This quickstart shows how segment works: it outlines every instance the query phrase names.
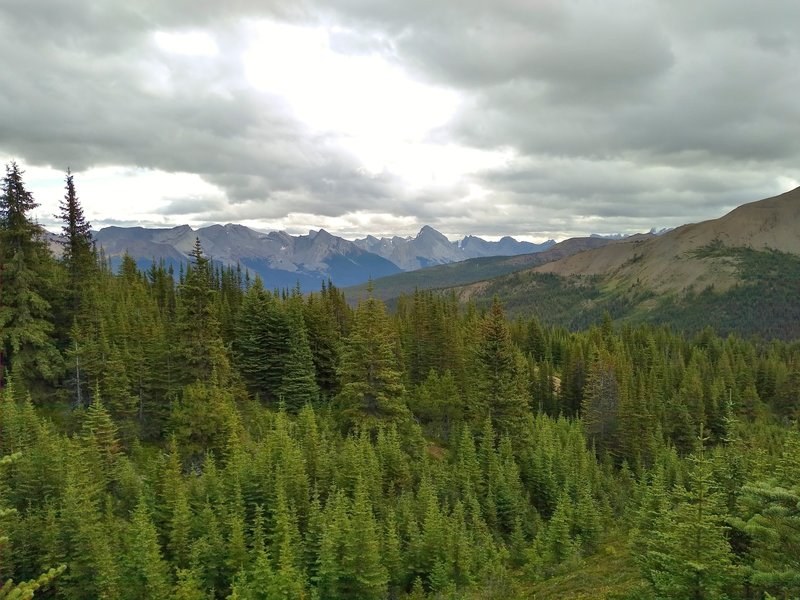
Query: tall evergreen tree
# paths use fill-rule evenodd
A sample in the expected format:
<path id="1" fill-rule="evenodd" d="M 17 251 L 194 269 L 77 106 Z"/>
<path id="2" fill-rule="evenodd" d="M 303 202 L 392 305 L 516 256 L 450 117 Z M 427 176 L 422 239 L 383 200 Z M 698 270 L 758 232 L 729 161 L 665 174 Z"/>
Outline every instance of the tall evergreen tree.
<path id="1" fill-rule="evenodd" d="M 60 213 L 55 216 L 63 221 L 62 234 L 65 239 L 62 259 L 67 268 L 68 276 L 68 292 L 71 297 L 71 306 L 73 314 L 78 312 L 85 294 L 85 288 L 92 273 L 96 267 L 96 260 L 91 232 L 91 224 L 86 220 L 75 190 L 74 177 L 68 168 L 66 176 L 66 193 L 60 204 Z"/>
<path id="2" fill-rule="evenodd" d="M 298 296 L 288 302 L 288 323 L 291 331 L 288 343 L 288 352 L 285 358 L 284 374 L 278 394 L 285 407 L 292 412 L 297 412 L 306 404 L 315 403 L 319 398 L 319 388 L 316 381 L 313 360 L 302 312 L 302 298 Z"/>
<path id="3" fill-rule="evenodd" d="M 191 254 L 192 263 L 187 267 L 185 278 L 179 289 L 180 293 L 177 314 L 178 350 L 184 366 L 183 383 L 191 383 L 197 380 L 206 381 L 214 372 L 222 381 L 230 375 L 230 365 L 220 332 L 220 327 L 215 308 L 215 299 L 216 291 L 213 286 L 210 261 L 205 256 L 198 237 Z"/>
<path id="4" fill-rule="evenodd" d="M 491 308 L 482 321 L 477 350 L 477 388 L 479 395 L 477 404 L 474 408 L 475 417 L 491 416 L 496 429 L 500 432 L 510 432 L 518 430 L 529 411 L 526 389 L 526 364 L 520 352 L 513 343 L 503 310 L 499 301 L 496 297 Z"/>
<path id="5" fill-rule="evenodd" d="M 344 557 L 343 562 L 349 577 L 351 597 L 367 600 L 385 598 L 388 584 L 388 572 L 381 562 L 380 549 L 380 535 L 363 482 L 359 482 L 356 487 L 353 503 L 349 530 L 346 534 Z"/>
<path id="6" fill-rule="evenodd" d="M 286 312 L 274 295 L 265 289 L 260 278 L 257 278 L 244 295 L 238 318 L 236 338 L 234 346 L 234 351 L 236 363 L 252 391 L 258 394 L 262 400 L 277 402 L 284 377 L 289 353 L 291 327 Z M 303 351 L 299 345 L 293 358 L 302 367 L 306 361 L 301 355 Z"/>
<path id="7" fill-rule="evenodd" d="M 30 219 L 29 213 L 38 206 L 22 181 L 23 173 L 15 162 L 6 166 L 6 174 L 2 181 L 0 200 L 0 297 L 0 385 L 4 379 L 8 364 L 17 372 L 21 382 L 33 379 L 37 375 L 47 380 L 54 380 L 61 369 L 61 357 L 52 338 L 54 329 L 51 305 L 47 298 L 49 285 L 54 273 L 52 257 L 44 240 L 42 228 Z"/>
<path id="8" fill-rule="evenodd" d="M 749 539 L 748 581 L 756 590 L 779 598 L 796 597 L 800 596 L 800 434 L 793 430 L 784 441 L 780 467 L 767 479 L 742 486 L 739 502 L 744 514 L 732 520 L 734 526 L 745 533 Z"/>
<path id="9" fill-rule="evenodd" d="M 9 539 L 4 534 L 6 521 L 15 516 L 17 511 L 12 508 L 7 508 L 3 480 L 3 470 L 21 457 L 21 453 L 9 454 L 11 455 L 0 456 L 0 600 L 29 600 L 33 598 L 36 591 L 42 587 L 46 586 L 66 569 L 65 565 L 50 569 L 35 579 L 28 581 L 16 583 L 11 579 L 5 579 L 6 573 L 2 565 L 12 563 L 12 557 L 8 547 Z"/>
<path id="10" fill-rule="evenodd" d="M 609 352 L 601 348 L 589 368 L 583 392 L 582 415 L 589 440 L 594 443 L 598 451 L 615 451 L 618 446 L 617 434 L 618 422 L 617 415 L 622 391 L 613 358 Z"/>
<path id="11" fill-rule="evenodd" d="M 341 336 L 336 317 L 324 295 L 310 294 L 304 311 L 304 315 L 309 345 L 312 355 L 317 383 L 323 397 L 329 400 L 339 392 L 339 380 L 337 369 L 341 347 Z"/>
<path id="12" fill-rule="evenodd" d="M 128 536 L 128 545 L 123 580 L 127 598 L 144 600 L 152 598 L 164 598 L 169 597 L 170 585 L 167 566 L 162 557 L 156 530 L 153 524 L 144 500 L 140 499 L 139 503 L 132 516 L 131 525 Z"/>
<path id="13" fill-rule="evenodd" d="M 374 426 L 382 422 L 406 420 L 410 414 L 405 403 L 405 390 L 396 357 L 396 337 L 382 302 L 372 297 L 359 303 L 355 312 L 351 332 L 345 343 L 340 370 L 342 389 L 335 402 L 344 424 Z"/>
<path id="14" fill-rule="evenodd" d="M 713 488 L 712 474 L 709 461 L 701 454 L 693 459 L 694 463 L 690 476 L 689 489 L 677 489 L 678 502 L 676 508 L 663 514 L 655 525 L 660 539 L 652 545 L 646 560 L 646 573 L 660 595 L 667 598 L 685 598 L 693 600 L 709 600 L 726 598 L 728 589 L 736 585 L 737 581 L 731 549 L 726 538 L 725 513 L 721 497 Z"/>

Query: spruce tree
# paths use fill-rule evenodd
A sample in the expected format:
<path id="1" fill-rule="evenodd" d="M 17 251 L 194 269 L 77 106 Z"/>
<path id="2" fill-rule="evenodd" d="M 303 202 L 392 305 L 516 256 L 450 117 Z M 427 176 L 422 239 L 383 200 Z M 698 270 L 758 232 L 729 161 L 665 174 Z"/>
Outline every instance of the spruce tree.
<path id="1" fill-rule="evenodd" d="M 360 481 L 356 487 L 349 527 L 345 534 L 343 563 L 350 599 L 379 600 L 386 597 L 388 579 L 388 573 L 381 560 L 380 549 L 380 535 L 366 491 L 364 483 Z"/>
<path id="2" fill-rule="evenodd" d="M 334 397 L 339 390 L 339 380 L 337 369 L 341 348 L 341 336 L 335 315 L 330 311 L 324 297 L 319 297 L 315 294 L 310 294 L 303 312 L 304 316 L 309 346 L 312 356 L 317 384 L 323 397 L 328 400 Z"/>
<path id="3" fill-rule="evenodd" d="M 513 343 L 503 310 L 499 300 L 495 298 L 490 310 L 484 318 L 481 327 L 477 350 L 477 382 L 476 387 L 479 393 L 477 406 L 473 407 L 473 418 L 491 417 L 498 432 L 517 432 L 529 411 L 527 397 L 526 369 L 524 359 Z"/>
<path id="4" fill-rule="evenodd" d="M 287 504 L 286 496 L 281 485 L 277 491 L 276 507 L 274 519 L 274 526 L 271 545 L 274 563 L 270 597 L 285 600 L 302 600 L 305 596 L 306 583 L 304 575 L 298 566 L 301 561 L 299 541 L 300 537 L 292 514 Z"/>
<path id="5" fill-rule="evenodd" d="M 728 589 L 737 584 L 737 573 L 733 563 L 733 557 L 726 535 L 725 514 L 721 496 L 714 490 L 710 462 L 701 454 L 694 457 L 688 489 L 677 488 L 678 503 L 674 509 L 663 514 L 656 523 L 659 539 L 652 544 L 646 560 L 646 573 L 660 596 L 671 598 L 685 598 L 695 600 L 725 599 Z"/>
<path id="6" fill-rule="evenodd" d="M 209 596 L 201 587 L 201 583 L 197 575 L 190 569 L 178 569 L 176 573 L 177 577 L 177 581 L 170 597 L 173 600 L 207 600 Z"/>
<path id="7" fill-rule="evenodd" d="M 350 518 L 347 508 L 347 499 L 339 489 L 329 496 L 324 511 L 323 528 L 320 540 L 317 573 L 317 588 L 321 597 L 326 598 L 352 598 L 349 594 L 350 586 L 348 569 L 344 563 L 346 548 L 346 536 L 351 527 Z"/>
<path id="8" fill-rule="evenodd" d="M 131 518 L 131 523 L 127 538 L 127 546 L 125 554 L 123 583 L 127 598 L 145 600 L 151 598 L 168 598 L 171 588 L 167 566 L 163 559 L 155 527 L 152 522 L 146 503 L 141 497 L 138 504 Z"/>
<path id="9" fill-rule="evenodd" d="M 618 423 L 617 415 L 621 398 L 623 394 L 613 359 L 610 353 L 604 349 L 600 349 L 589 367 L 583 393 L 582 416 L 588 438 L 600 452 L 608 451 L 616 452 L 618 445 L 617 433 Z"/>
<path id="10" fill-rule="evenodd" d="M 340 369 L 342 389 L 335 401 L 341 421 L 346 425 L 360 425 L 373 428 L 381 423 L 408 420 L 409 412 L 405 402 L 405 388 L 395 355 L 396 339 L 382 302 L 370 296 L 366 301 L 360 302 L 355 312 L 351 333 L 345 342 Z"/>
<path id="11" fill-rule="evenodd" d="M 797 597 L 800 592 L 800 486 L 796 485 L 785 487 L 779 484 L 766 482 L 756 485 L 749 485 L 744 487 L 741 501 L 751 515 L 747 521 L 739 521 L 741 529 L 751 537 L 750 557 L 752 561 L 748 580 L 757 589 L 765 593 L 771 593 L 779 597 Z"/>
<path id="12" fill-rule="evenodd" d="M 121 449 L 117 434 L 117 427 L 103 404 L 98 392 L 96 392 L 93 402 L 85 411 L 85 415 L 82 425 L 81 437 L 95 447 L 102 461 L 104 472 L 104 476 L 109 480 L 111 473 Z"/>
<path id="13" fill-rule="evenodd" d="M 749 538 L 749 569 L 748 581 L 755 589 L 779 598 L 800 596 L 800 479 L 800 435 L 792 430 L 784 442 L 780 466 L 772 476 L 767 479 L 742 486 L 739 501 L 743 515 L 732 520 L 735 527 Z"/>
<path id="14" fill-rule="evenodd" d="M 286 364 L 290 351 L 291 326 L 285 310 L 273 294 L 264 289 L 261 279 L 257 278 L 244 295 L 236 326 L 236 337 L 234 345 L 235 361 L 251 390 L 265 400 L 277 404 L 286 371 Z M 294 372 L 305 376 L 306 360 L 301 342 L 293 353 Z"/>
<path id="15" fill-rule="evenodd" d="M 91 224 L 86 220 L 75 190 L 74 177 L 68 168 L 66 176 L 66 193 L 60 204 L 60 213 L 55 216 L 63 221 L 62 234 L 65 239 L 62 260 L 66 266 L 68 274 L 68 292 L 71 298 L 71 307 L 74 317 L 80 308 L 86 293 L 85 288 L 89 283 L 89 279 L 96 268 L 96 261 L 91 230 Z"/>
<path id="16" fill-rule="evenodd" d="M 187 267 L 185 279 L 179 289 L 179 298 L 177 314 L 178 353 L 182 363 L 182 381 L 187 384 L 198 380 L 206 381 L 215 373 L 219 380 L 225 380 L 230 374 L 230 365 L 221 335 L 220 326 L 216 313 L 215 298 L 217 292 L 213 286 L 210 261 L 205 256 L 198 237 L 191 254 L 192 263 Z"/>
<path id="17" fill-rule="evenodd" d="M 304 405 L 316 403 L 319 398 L 319 388 L 316 381 L 312 354 L 309 345 L 302 313 L 302 298 L 294 298 L 289 302 L 288 313 L 288 321 L 290 328 L 290 336 L 288 342 L 288 352 L 285 358 L 284 372 L 278 394 L 284 405 L 290 412 L 297 413 Z"/>
<path id="18" fill-rule="evenodd" d="M 67 568 L 64 564 L 50 569 L 33 580 L 17 583 L 10 579 L 4 580 L 5 570 L 0 566 L 0 600 L 29 600 L 33 598 L 36 591 L 47 586 Z M 9 539 L 4 534 L 5 522 L 17 514 L 15 509 L 6 507 L 7 502 L 5 496 L 3 483 L 3 471 L 22 456 L 19 452 L 11 455 L 0 456 L 0 565 L 12 563 L 12 556 L 8 549 Z"/>
<path id="19" fill-rule="evenodd" d="M 26 189 L 22 179 L 23 171 L 14 162 L 6 166 L 6 174 L 2 181 L 0 192 L 0 295 L 3 301 L 0 305 L 0 385 L 4 381 L 9 363 L 21 381 L 29 381 L 38 376 L 51 381 L 59 375 L 62 361 L 52 337 L 54 329 L 51 305 L 47 298 L 53 275 L 53 261 L 43 237 L 43 229 L 30 218 L 29 213 L 38 206 L 30 192 Z"/>
<path id="20" fill-rule="evenodd" d="M 66 571 L 63 576 L 67 591 L 66 597 L 75 600 L 88 597 L 114 600 L 121 597 L 120 580 L 120 559 L 119 544 L 101 511 L 102 486 L 91 469 L 91 454 L 74 446 L 69 449 L 69 460 L 67 465 L 66 482 L 59 515 L 60 533 L 65 552 Z"/>

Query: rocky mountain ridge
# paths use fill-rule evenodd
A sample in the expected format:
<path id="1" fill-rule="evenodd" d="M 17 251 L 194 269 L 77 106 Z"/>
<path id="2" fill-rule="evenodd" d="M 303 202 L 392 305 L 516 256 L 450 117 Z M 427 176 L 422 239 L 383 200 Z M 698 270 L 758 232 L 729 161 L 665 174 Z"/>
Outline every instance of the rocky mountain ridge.
<path id="1" fill-rule="evenodd" d="M 455 243 L 431 227 L 425 225 L 415 237 L 376 238 L 372 236 L 352 241 L 331 234 L 323 229 L 295 236 L 283 231 L 260 232 L 242 225 L 226 224 L 193 229 L 187 225 L 161 229 L 137 227 L 107 227 L 96 232 L 95 237 L 98 245 L 113 264 L 127 253 L 144 268 L 156 259 L 178 264 L 186 261 L 198 237 L 207 256 L 225 265 L 239 264 L 262 277 L 269 287 L 291 287 L 298 283 L 303 290 L 317 290 L 323 281 L 330 279 L 338 286 L 347 286 L 426 266 L 452 263 L 475 257 L 524 254 L 548 248 L 556 242 L 549 241 L 542 244 L 520 242 L 508 236 L 495 243 L 471 235 Z"/>
<path id="2" fill-rule="evenodd" d="M 555 244 L 555 240 L 548 240 L 540 244 L 516 240 L 510 236 L 506 236 L 495 242 L 485 240 L 479 237 L 469 235 L 457 241 L 452 241 L 432 227 L 425 225 L 415 237 L 402 237 L 398 236 L 378 238 L 374 236 L 353 240 L 358 247 L 388 259 L 405 271 L 411 271 L 431 266 L 463 261 L 468 259 L 492 256 L 513 256 L 533 253 L 545 250 Z"/>

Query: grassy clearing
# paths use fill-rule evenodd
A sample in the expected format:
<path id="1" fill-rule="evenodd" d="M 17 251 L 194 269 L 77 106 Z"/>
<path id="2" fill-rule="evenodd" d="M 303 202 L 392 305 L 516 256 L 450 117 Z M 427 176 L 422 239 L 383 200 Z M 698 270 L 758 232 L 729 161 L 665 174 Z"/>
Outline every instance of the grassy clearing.
<path id="1" fill-rule="evenodd" d="M 562 600 L 566 599 L 583 600 L 644 600 L 650 597 L 647 584 L 641 577 L 638 569 L 629 555 L 625 538 L 621 536 L 613 536 L 601 545 L 599 552 L 582 560 L 578 564 L 570 566 L 567 570 L 546 580 L 532 585 L 521 598 L 533 600 Z"/>

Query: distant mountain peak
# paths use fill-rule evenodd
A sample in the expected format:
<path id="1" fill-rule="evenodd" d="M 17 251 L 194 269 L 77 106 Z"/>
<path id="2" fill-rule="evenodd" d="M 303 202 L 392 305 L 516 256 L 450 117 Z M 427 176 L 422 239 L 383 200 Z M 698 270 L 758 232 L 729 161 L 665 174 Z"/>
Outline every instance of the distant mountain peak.
<path id="1" fill-rule="evenodd" d="M 508 236 L 497 242 L 490 242 L 470 234 L 459 241 L 451 241 L 443 234 L 430 225 L 423 225 L 416 236 L 410 237 L 395 236 L 378 238 L 370 235 L 354 241 L 361 249 L 375 253 L 390 260 L 406 271 L 410 271 L 427 266 L 457 262 L 472 258 L 492 256 L 506 256 L 537 252 L 545 249 L 556 243 L 551 240 L 542 244 L 535 244 L 528 242 L 519 242 Z"/>
<path id="2" fill-rule="evenodd" d="M 614 240 L 620 240 L 629 237 L 629 234 L 619 233 L 601 234 L 597 233 L 593 233 L 588 237 L 594 238 L 598 238 Z"/>
<path id="3" fill-rule="evenodd" d="M 420 240 L 428 240 L 432 242 L 437 242 L 445 244 L 450 244 L 449 239 L 440 232 L 432 227 L 425 224 L 420 230 L 415 239 Z"/>
<path id="4" fill-rule="evenodd" d="M 240 224 L 228 223 L 211 225 L 195 230 L 188 225 L 157 229 L 112 227 L 97 232 L 96 239 L 110 257 L 121 256 L 126 250 L 137 259 L 149 263 L 154 258 L 164 258 L 178 264 L 188 259 L 196 237 L 200 239 L 206 254 L 218 262 L 230 265 L 240 264 L 259 274 L 266 281 L 288 283 L 290 288 L 298 278 L 306 289 L 314 289 L 313 283 L 330 277 L 336 285 L 353 284 L 370 275 L 375 278 L 404 270 L 409 271 L 432 265 L 453 263 L 476 257 L 523 254 L 540 250 L 539 246 L 507 237 L 499 242 L 488 242 L 473 236 L 468 237 L 471 243 L 453 242 L 430 225 L 423 225 L 416 236 L 378 238 L 370 234 L 361 240 L 349 241 L 322 229 L 309 231 L 307 235 L 294 236 L 285 231 L 261 232 Z"/>

